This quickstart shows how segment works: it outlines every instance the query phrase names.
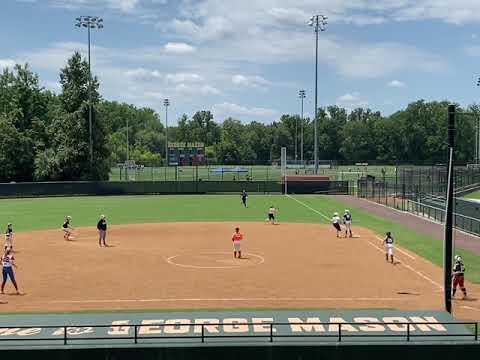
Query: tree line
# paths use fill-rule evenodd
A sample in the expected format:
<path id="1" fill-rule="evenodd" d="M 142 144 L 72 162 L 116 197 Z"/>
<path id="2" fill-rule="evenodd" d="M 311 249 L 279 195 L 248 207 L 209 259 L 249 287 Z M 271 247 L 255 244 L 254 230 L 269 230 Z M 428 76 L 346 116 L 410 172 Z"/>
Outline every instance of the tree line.
<path id="1" fill-rule="evenodd" d="M 88 180 L 108 180 L 111 167 L 127 160 L 127 140 L 128 138 L 128 158 L 146 166 L 159 166 L 164 164 L 166 133 L 160 115 L 150 108 L 141 108 L 128 104 L 103 99 L 99 92 L 100 84 L 95 76 L 89 81 L 88 63 L 76 51 L 59 72 L 61 91 L 57 94 L 41 87 L 39 78 L 27 64 L 4 70 L 0 77 L 0 182 Z M 446 142 L 447 126 L 446 118 L 448 101 L 427 101 L 419 100 L 387 117 L 369 108 L 359 108 L 349 112 L 344 108 L 334 105 L 318 109 L 318 158 L 352 163 L 370 161 L 413 164 L 445 162 L 447 146 Z M 271 124 L 265 124 L 254 120 L 246 124 L 233 118 L 215 119 L 209 110 L 201 110 L 189 117 L 186 113 L 178 120 L 177 125 L 168 128 L 168 141 L 203 142 L 206 146 L 206 155 L 210 162 L 229 164 L 266 164 L 279 159 L 281 147 L 286 147 L 289 159 L 294 159 L 296 136 L 298 160 L 300 160 L 300 135 L 303 128 L 304 160 L 313 160 L 314 134 L 314 120 L 309 118 L 301 119 L 299 115 L 285 114 Z M 457 123 L 457 161 L 464 163 L 473 161 L 477 116 L 462 116 Z M 93 165 L 89 160 L 89 89 L 92 95 Z M 464 110 L 480 115 L 480 108 L 475 104 Z"/>

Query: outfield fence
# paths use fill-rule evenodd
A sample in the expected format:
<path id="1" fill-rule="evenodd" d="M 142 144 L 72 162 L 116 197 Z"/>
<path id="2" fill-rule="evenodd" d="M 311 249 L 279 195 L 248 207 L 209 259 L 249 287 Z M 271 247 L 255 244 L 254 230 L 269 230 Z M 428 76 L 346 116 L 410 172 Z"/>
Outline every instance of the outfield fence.
<path id="1" fill-rule="evenodd" d="M 252 193 L 261 193 L 265 194 L 276 193 L 281 193 L 283 189 L 281 182 L 269 181 L 240 181 L 236 182 L 210 181 L 182 181 L 180 182 L 170 181 L 117 182 L 105 181 L 107 182 L 56 182 L 0 184 L 0 197 L 21 197 L 54 196 L 93 195 L 136 195 L 159 194 L 204 194 L 227 193 L 239 193 L 243 190 Z"/>
<path id="2" fill-rule="evenodd" d="M 340 343 L 344 342 L 372 340 L 379 341 L 387 341 L 398 340 L 404 342 L 416 342 L 420 341 L 437 342 L 443 342 L 449 340 L 479 342 L 479 322 L 371 322 L 362 324 L 357 322 L 333 322 L 328 324 L 320 322 L 278 322 L 233 322 L 221 324 L 233 329 L 257 327 L 263 331 L 255 333 L 249 331 L 245 334 L 237 332 L 233 335 L 227 335 L 223 333 L 213 333 L 208 330 L 213 324 L 173 324 L 155 323 L 158 334 L 144 334 L 142 330 L 151 326 L 144 324 L 112 325 L 83 325 L 79 326 L 71 325 L 30 326 L 0 327 L 0 351 L 3 344 L 7 343 L 11 346 L 18 342 L 39 345 L 61 345 L 68 346 L 80 343 L 92 345 L 98 343 L 102 345 L 111 344 L 147 344 L 152 345 L 152 340 L 160 342 L 182 340 L 190 340 L 194 343 L 202 344 L 217 340 L 257 339 L 273 344 L 276 340 L 288 339 L 303 340 L 310 339 L 321 342 L 332 341 Z M 361 325 L 386 329 L 394 327 L 395 331 L 389 330 L 380 334 L 361 332 L 357 334 L 352 334 L 352 327 Z M 442 326 L 447 326 L 450 330 L 443 333 L 435 331 L 431 333 L 415 333 L 416 326 L 425 328 Z M 40 330 L 53 335 L 47 336 L 19 336 L 15 337 L 8 334 L 13 328 L 17 332 L 23 332 L 28 333 Z M 286 328 L 291 326 L 306 327 L 313 330 L 296 333 L 282 331 L 282 327 Z M 312 331 L 328 325 L 328 331 Z M 109 335 L 109 331 L 114 328 L 118 330 L 115 335 Z M 194 334 L 183 329 L 195 328 Z M 212 343 L 218 344 L 218 340 Z"/>
<path id="3" fill-rule="evenodd" d="M 106 181 L 104 182 L 54 182 L 32 183 L 14 183 L 0 184 L 0 198 L 21 197 L 56 196 L 95 195 L 133 195 L 166 194 L 239 194 L 244 190 L 249 193 L 272 194 L 279 194 L 285 192 L 285 185 L 280 181 L 165 181 L 120 182 Z M 348 182 L 328 181 L 305 181 L 300 183 L 292 182 L 288 193 L 317 194 L 349 194 Z"/>

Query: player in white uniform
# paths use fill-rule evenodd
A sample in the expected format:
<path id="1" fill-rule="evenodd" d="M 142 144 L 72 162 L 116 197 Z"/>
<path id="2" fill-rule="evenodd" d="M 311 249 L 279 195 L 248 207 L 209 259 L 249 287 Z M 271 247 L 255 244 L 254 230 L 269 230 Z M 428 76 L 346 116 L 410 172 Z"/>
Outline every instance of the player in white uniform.
<path id="1" fill-rule="evenodd" d="M 10 248 L 12 251 L 13 253 L 13 237 L 14 239 L 13 227 L 11 223 L 9 223 L 8 222 L 7 227 L 5 234 L 5 245 L 4 250 L 7 250 L 5 249 Z"/>
<path id="2" fill-rule="evenodd" d="M 268 222 L 270 222 L 270 224 L 275 225 L 276 223 L 275 217 L 277 214 L 277 210 L 273 205 L 269 208 L 268 213 Z"/>
<path id="3" fill-rule="evenodd" d="M 332 219 L 331 221 L 333 226 L 336 230 L 336 236 L 339 237 L 340 237 L 341 229 L 340 222 L 340 218 L 337 212 L 336 211 L 333 215 Z"/>
<path id="4" fill-rule="evenodd" d="M 386 238 L 384 239 L 383 244 L 385 246 L 386 252 L 386 261 L 388 262 L 390 256 L 390 260 L 393 265 L 394 261 L 394 257 L 393 252 L 394 245 L 393 247 L 394 240 L 391 234 L 391 232 L 387 232 L 386 234 Z"/>
<path id="5" fill-rule="evenodd" d="M 345 226 L 345 236 L 346 238 L 349 232 L 349 236 L 352 237 L 352 232 L 351 227 L 352 221 L 352 217 L 349 210 L 345 210 L 343 217 L 343 222 Z"/>

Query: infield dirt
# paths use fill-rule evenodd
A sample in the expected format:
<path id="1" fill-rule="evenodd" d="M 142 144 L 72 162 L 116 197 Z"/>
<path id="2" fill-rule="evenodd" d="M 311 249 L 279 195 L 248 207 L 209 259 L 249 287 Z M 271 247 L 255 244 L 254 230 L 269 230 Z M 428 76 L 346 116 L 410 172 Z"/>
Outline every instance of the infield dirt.
<path id="1" fill-rule="evenodd" d="M 368 229 L 354 228 L 355 238 L 336 238 L 332 226 L 308 224 L 282 224 L 274 226 L 262 223 L 194 223 L 112 225 L 107 236 L 108 248 L 99 248 L 96 228 L 79 228 L 75 241 L 64 241 L 60 230 L 40 231 L 17 234 L 15 239 L 16 275 L 23 296 L 15 296 L 10 282 L 0 300 L 8 303 L 0 305 L 1 312 L 42 312 L 168 309 L 277 309 L 281 308 L 340 309 L 357 309 L 442 310 L 442 270 L 431 263 L 402 249 L 396 249 L 397 263 L 393 265 L 386 262 L 380 239 Z M 461 319 L 480 320 L 480 302 L 475 298 L 480 292 L 480 286 L 467 283 L 472 299 L 464 301 L 455 300 L 455 316 Z M 231 236 L 237 224 L 244 235 L 242 246 L 244 259 L 234 259 Z"/>

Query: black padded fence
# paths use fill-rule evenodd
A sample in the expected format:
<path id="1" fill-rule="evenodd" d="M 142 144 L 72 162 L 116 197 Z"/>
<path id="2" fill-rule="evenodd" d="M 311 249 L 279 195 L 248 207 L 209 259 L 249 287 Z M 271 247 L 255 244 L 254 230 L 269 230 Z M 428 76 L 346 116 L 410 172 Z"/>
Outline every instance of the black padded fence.
<path id="1" fill-rule="evenodd" d="M 54 182 L 32 183 L 16 183 L 0 184 L 0 197 L 6 198 L 11 197 L 67 196 L 78 195 L 137 195 L 160 194 L 199 194 L 222 193 L 239 193 L 243 190 L 252 193 L 262 193 L 266 194 L 282 192 L 282 185 L 280 182 L 268 181 L 240 181 L 236 182 L 216 181 L 153 181 L 131 182 L 118 182 L 108 181 L 106 182 Z"/>
<path id="2" fill-rule="evenodd" d="M 27 183 L 16 183 L 0 184 L 0 198 L 27 197 L 67 196 L 82 195 L 138 195 L 161 194 L 219 194 L 223 193 L 230 194 L 238 194 L 244 190 L 249 193 L 272 194 L 284 193 L 285 189 L 284 184 L 278 181 L 149 181 L 133 182 L 117 181 L 106 181 L 104 182 L 49 182 Z M 288 192 L 302 194 L 348 194 L 349 188 L 347 181 L 303 181 L 288 183 Z"/>
<path id="3" fill-rule="evenodd" d="M 295 181 L 287 180 L 287 192 L 290 194 L 318 194 L 341 195 L 345 195 L 349 194 L 349 181 L 328 181 L 330 180 L 322 181 Z"/>

